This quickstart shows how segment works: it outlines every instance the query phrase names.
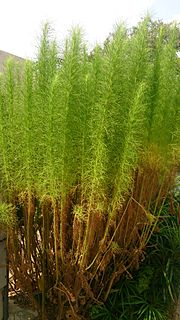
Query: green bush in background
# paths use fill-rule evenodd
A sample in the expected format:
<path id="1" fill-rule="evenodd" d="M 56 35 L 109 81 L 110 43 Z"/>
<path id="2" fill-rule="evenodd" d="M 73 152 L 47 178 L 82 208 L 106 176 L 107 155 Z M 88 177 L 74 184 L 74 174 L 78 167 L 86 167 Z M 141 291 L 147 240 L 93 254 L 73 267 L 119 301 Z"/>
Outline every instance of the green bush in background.
<path id="1" fill-rule="evenodd" d="M 168 213 L 172 211 L 172 209 L 167 201 L 163 209 L 161 218 L 157 226 L 157 230 L 153 234 L 148 244 L 145 259 L 138 270 L 131 275 L 123 276 L 117 285 L 113 288 L 105 305 L 101 306 L 94 305 L 91 309 L 91 319 L 117 320 L 127 320 L 125 319 L 134 320 L 138 319 L 143 320 L 169 320 L 173 316 L 174 310 L 180 291 L 180 233 L 178 211 L 179 201 L 175 200 L 176 214 L 174 215 Z"/>

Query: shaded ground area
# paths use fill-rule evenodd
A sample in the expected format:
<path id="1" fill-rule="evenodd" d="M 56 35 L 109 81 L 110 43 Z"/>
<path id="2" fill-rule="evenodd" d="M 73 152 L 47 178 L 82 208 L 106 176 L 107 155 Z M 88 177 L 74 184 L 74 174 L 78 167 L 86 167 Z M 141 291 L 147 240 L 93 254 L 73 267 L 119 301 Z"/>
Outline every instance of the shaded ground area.
<path id="1" fill-rule="evenodd" d="M 172 320 L 180 320 L 180 300 L 179 298 L 177 306 L 175 310 L 174 319 Z"/>
<path id="2" fill-rule="evenodd" d="M 14 299 L 10 299 L 9 302 L 9 320 L 33 320 L 37 318 L 37 312 L 34 312 L 26 307 L 21 307 L 16 304 Z"/>
<path id="3" fill-rule="evenodd" d="M 23 306 L 23 303 L 18 304 L 16 297 L 14 296 L 15 297 L 10 297 L 9 302 L 9 320 L 34 320 L 38 319 L 38 313 L 33 311 L 26 305 Z M 174 316 L 172 320 L 180 320 L 180 300 L 179 298 L 177 306 L 175 309 Z"/>

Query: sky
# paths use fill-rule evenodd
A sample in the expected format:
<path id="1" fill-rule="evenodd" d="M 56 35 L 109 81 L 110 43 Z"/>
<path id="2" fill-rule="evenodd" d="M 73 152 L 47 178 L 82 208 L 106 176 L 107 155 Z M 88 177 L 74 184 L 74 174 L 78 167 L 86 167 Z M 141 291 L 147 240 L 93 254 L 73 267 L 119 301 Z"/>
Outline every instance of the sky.
<path id="1" fill-rule="evenodd" d="M 160 19 L 165 22 L 175 20 L 180 22 L 180 0 L 5 0 L 1 2 L 0 13 L 0 49 L 24 58 L 35 58 L 43 24 L 48 21 L 52 27 L 55 35 L 59 43 L 68 35 L 68 31 L 75 25 L 82 26 L 84 37 L 91 48 L 97 42 L 102 43 L 107 37 L 117 23 L 124 20 L 128 25 L 135 25 L 147 12 L 151 12 L 153 19 Z"/>

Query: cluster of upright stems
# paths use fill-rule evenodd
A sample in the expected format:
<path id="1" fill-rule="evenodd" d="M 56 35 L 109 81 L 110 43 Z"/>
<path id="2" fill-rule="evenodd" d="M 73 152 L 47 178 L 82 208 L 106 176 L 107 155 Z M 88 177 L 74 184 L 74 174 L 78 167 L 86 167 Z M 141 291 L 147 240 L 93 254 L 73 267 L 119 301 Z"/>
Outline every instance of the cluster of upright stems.
<path id="1" fill-rule="evenodd" d="M 149 238 L 154 229 L 161 208 L 172 185 L 179 159 L 180 123 L 180 94 L 179 63 L 176 51 L 176 27 L 169 28 L 169 32 L 161 27 L 152 39 L 151 28 L 151 21 L 147 16 L 131 35 L 124 25 L 119 25 L 103 47 L 97 45 L 90 55 L 79 29 L 74 29 L 61 49 L 52 38 L 47 24 L 44 28 L 37 61 L 27 61 L 22 65 L 11 60 L 7 61 L 5 71 L 0 80 L 0 181 L 3 201 L 13 206 L 17 221 L 12 231 L 22 255 L 17 257 L 15 248 L 12 254 L 13 262 L 21 277 L 21 259 L 27 259 L 27 270 L 23 269 L 26 277 L 31 277 L 31 285 L 44 292 L 54 285 L 69 299 L 81 290 L 90 298 L 106 299 L 114 282 L 125 272 L 132 267 L 137 267 Z M 75 273 L 72 280 L 70 273 Z M 51 285 L 47 284 L 51 277 Z"/>

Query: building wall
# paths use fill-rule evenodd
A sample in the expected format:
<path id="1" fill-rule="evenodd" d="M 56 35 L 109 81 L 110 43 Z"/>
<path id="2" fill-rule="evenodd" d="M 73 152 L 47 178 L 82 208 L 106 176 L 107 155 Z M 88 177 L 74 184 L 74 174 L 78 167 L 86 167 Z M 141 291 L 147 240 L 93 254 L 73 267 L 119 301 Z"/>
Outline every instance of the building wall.
<path id="1" fill-rule="evenodd" d="M 25 60 L 22 58 L 14 55 L 1 50 L 0 51 L 0 72 L 3 72 L 4 66 L 5 63 L 8 58 L 12 58 L 16 60 L 17 61 L 22 62 Z"/>
<path id="2" fill-rule="evenodd" d="M 4 290 L 7 285 L 7 256 L 6 245 L 6 241 L 5 234 L 1 232 L 0 233 L 0 320 L 3 320 L 4 318 L 4 314 L 6 311 L 4 308 L 6 304 L 6 306 L 8 305 L 3 302 L 5 302 L 4 299 L 5 298 L 4 294 Z"/>

